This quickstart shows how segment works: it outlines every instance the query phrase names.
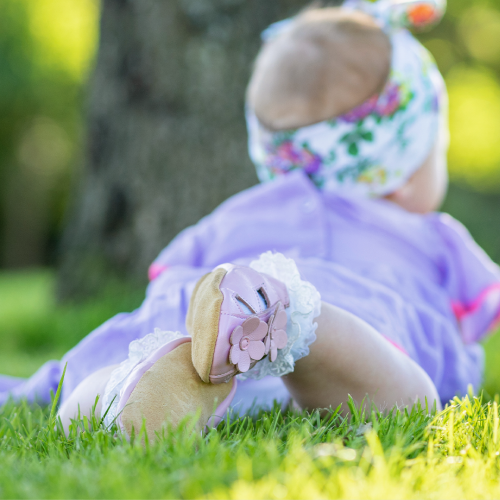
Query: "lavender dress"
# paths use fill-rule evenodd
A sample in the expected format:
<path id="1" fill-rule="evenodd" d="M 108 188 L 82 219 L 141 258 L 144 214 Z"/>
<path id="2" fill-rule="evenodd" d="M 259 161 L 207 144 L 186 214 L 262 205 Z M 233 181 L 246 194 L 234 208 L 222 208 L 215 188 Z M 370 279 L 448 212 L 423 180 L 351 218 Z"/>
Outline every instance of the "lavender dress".
<path id="1" fill-rule="evenodd" d="M 478 342 L 497 322 L 500 311 L 500 272 L 459 223 L 446 214 L 433 213 L 425 216 L 409 213 L 384 200 L 350 199 L 317 190 L 302 172 L 296 172 L 269 183 L 259 185 L 235 195 L 198 223 L 182 232 L 163 250 L 150 269 L 151 282 L 143 305 L 135 312 L 117 315 L 92 332 L 59 361 L 48 362 L 28 380 L 0 376 L 0 404 L 10 393 L 15 396 L 48 401 L 50 390 L 56 388 L 63 366 L 68 363 L 63 393 L 63 400 L 86 377 L 97 369 L 127 359 L 129 342 L 151 332 L 156 328 L 185 332 L 184 322 L 190 295 L 199 277 L 223 262 L 248 263 L 266 250 L 278 251 L 295 260 L 304 278 L 317 287 L 324 301 L 350 311 L 368 323 L 423 367 L 435 384 L 443 401 L 466 392 L 469 383 L 476 388 L 480 385 L 483 367 L 483 351 Z M 280 378 L 268 378 L 259 381 L 249 380 L 241 383 L 234 402 L 245 410 L 254 402 L 265 405 L 275 400 L 285 401 L 288 394 Z"/>

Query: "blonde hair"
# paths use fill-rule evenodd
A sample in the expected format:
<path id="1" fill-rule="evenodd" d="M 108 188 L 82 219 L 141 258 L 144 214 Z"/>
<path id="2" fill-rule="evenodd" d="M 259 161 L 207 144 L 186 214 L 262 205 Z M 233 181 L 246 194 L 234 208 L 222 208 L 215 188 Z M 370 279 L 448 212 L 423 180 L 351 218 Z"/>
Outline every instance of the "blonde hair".
<path id="1" fill-rule="evenodd" d="M 273 130 L 283 130 L 305 126 L 338 116 L 354 108 L 381 91 L 389 75 L 391 60 L 391 44 L 388 37 L 368 14 L 331 7 L 310 9 L 296 17 L 289 28 L 263 46 L 256 60 L 254 70 L 247 91 L 247 101 L 263 125 Z"/>

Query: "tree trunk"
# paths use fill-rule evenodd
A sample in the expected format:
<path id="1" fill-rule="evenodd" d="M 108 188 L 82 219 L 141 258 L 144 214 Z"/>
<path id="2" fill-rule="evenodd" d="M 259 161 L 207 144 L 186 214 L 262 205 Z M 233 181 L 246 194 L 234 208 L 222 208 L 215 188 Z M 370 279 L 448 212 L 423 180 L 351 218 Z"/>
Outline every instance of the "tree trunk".
<path id="1" fill-rule="evenodd" d="M 227 197 L 258 182 L 248 157 L 244 116 L 244 95 L 253 60 L 260 46 L 260 32 L 270 23 L 295 13 L 307 3 L 303 0 L 103 0 L 100 44 L 96 67 L 90 88 L 87 143 L 83 169 L 61 247 L 59 274 L 59 297 L 68 298 L 92 293 L 112 275 L 145 282 L 148 265 L 178 232 L 210 212 Z"/>

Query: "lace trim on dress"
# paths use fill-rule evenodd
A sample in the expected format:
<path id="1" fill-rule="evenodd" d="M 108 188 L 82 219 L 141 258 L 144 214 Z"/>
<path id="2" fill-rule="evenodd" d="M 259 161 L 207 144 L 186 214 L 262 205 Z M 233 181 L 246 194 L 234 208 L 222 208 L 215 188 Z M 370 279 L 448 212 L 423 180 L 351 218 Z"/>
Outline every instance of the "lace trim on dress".
<path id="1" fill-rule="evenodd" d="M 290 299 L 290 306 L 286 311 L 288 320 L 287 329 L 288 343 L 284 348 L 278 351 L 277 359 L 272 363 L 268 356 L 260 361 L 246 373 L 237 375 L 238 379 L 243 380 L 247 378 L 260 379 L 268 375 L 280 377 L 293 371 L 296 361 L 309 354 L 309 347 L 316 339 L 315 332 L 318 324 L 313 321 L 321 313 L 321 298 L 319 293 L 312 284 L 301 279 L 298 269 L 294 261 L 279 253 L 266 252 L 256 260 L 250 263 L 250 267 L 258 271 L 269 275 L 281 281 L 286 285 Z"/>
<path id="2" fill-rule="evenodd" d="M 113 371 L 105 389 L 102 404 L 102 415 L 109 409 L 104 419 L 105 426 L 108 427 L 113 423 L 117 416 L 117 410 L 122 390 L 129 376 L 136 366 L 146 359 L 152 353 L 167 343 L 185 336 L 179 332 L 163 331 L 156 327 L 153 332 L 140 339 L 132 341 L 129 345 L 129 353 L 128 358 L 124 361 Z"/>

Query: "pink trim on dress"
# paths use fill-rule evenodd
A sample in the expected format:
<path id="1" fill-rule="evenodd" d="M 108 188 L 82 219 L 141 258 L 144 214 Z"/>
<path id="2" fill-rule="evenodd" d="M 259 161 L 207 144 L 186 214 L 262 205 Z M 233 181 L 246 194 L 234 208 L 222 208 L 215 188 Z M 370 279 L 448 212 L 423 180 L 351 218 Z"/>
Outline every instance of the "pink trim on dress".
<path id="1" fill-rule="evenodd" d="M 485 301 L 492 292 L 500 292 L 500 281 L 485 288 L 469 305 L 459 301 L 451 301 L 451 307 L 456 317 L 460 322 L 465 317 L 479 310 Z M 489 331 L 495 329 L 500 323 L 500 307 L 498 312 L 492 321 L 488 329 Z"/>
<path id="2" fill-rule="evenodd" d="M 491 292 L 500 291 L 500 283 L 494 283 L 486 288 L 478 295 L 476 299 L 469 304 L 465 304 L 459 301 L 451 301 L 451 306 L 455 315 L 457 319 L 462 320 L 466 316 L 478 310 Z"/>
<path id="3" fill-rule="evenodd" d="M 153 262 L 149 267 L 148 271 L 148 275 L 149 281 L 152 281 L 169 268 L 169 266 Z"/>
<path id="4" fill-rule="evenodd" d="M 384 335 L 381 336 L 386 340 L 401 352 L 406 355 L 409 356 L 406 350 L 402 347 L 389 338 Z"/>

